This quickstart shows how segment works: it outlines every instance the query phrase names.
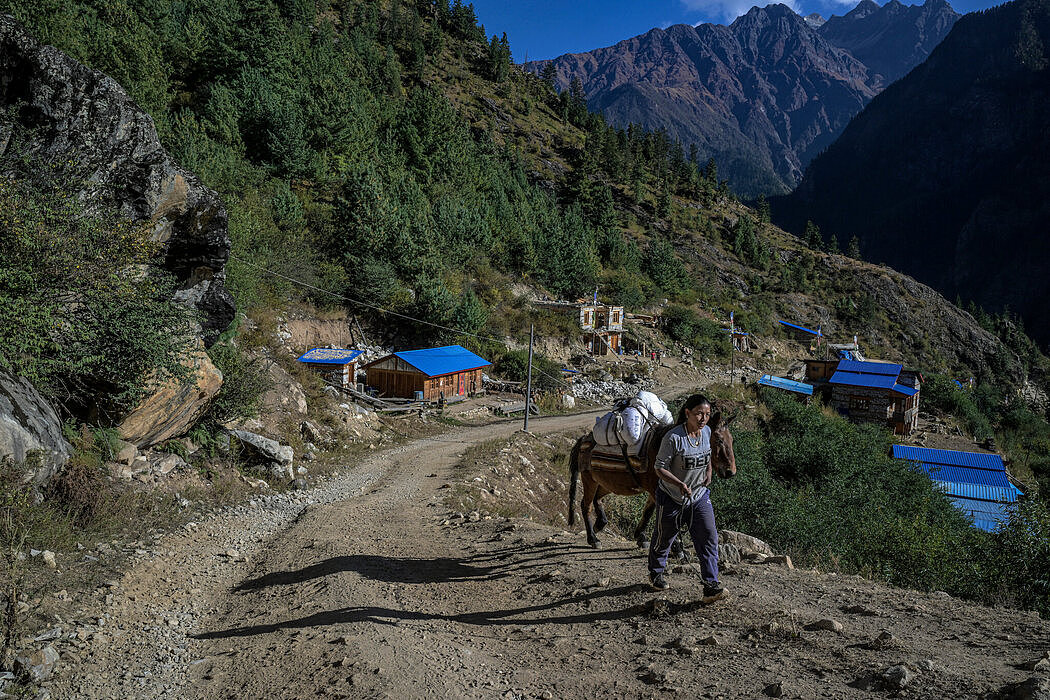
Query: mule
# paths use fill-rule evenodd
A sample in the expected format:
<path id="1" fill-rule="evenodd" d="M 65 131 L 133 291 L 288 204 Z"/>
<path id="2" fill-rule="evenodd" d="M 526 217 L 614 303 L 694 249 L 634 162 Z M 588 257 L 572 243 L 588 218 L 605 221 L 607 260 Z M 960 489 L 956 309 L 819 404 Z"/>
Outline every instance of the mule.
<path id="1" fill-rule="evenodd" d="M 578 438 L 569 455 L 570 479 L 568 524 L 575 525 L 575 502 L 578 474 L 583 486 L 583 496 L 581 500 L 581 514 L 586 530 L 588 544 L 595 549 L 601 546 L 595 533 L 601 532 L 609 522 L 600 500 L 608 494 L 631 496 L 646 492 L 648 496 L 639 522 L 632 535 L 639 547 L 646 547 L 645 531 L 655 509 L 655 492 L 659 480 L 654 466 L 663 436 L 675 426 L 663 426 L 653 429 L 638 457 L 642 464 L 633 475 L 626 469 L 591 469 L 589 451 L 584 457 L 584 444 L 590 440 L 589 434 Z M 728 429 L 735 416 L 722 422 L 720 413 L 715 413 L 707 424 L 711 429 L 711 464 L 708 469 L 707 483 L 712 479 L 712 471 L 722 478 L 730 478 L 737 473 L 732 436 Z M 590 514 L 592 504 L 596 512 L 596 521 L 592 524 Z"/>

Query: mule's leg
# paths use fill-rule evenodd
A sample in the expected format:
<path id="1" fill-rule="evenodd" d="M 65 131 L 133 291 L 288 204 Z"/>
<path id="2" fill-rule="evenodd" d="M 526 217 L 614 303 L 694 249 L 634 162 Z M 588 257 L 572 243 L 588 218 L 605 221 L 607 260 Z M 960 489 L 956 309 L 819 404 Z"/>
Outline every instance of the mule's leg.
<path id="1" fill-rule="evenodd" d="M 646 536 L 647 527 L 655 510 L 655 501 L 651 492 L 647 498 L 640 520 L 634 532 L 634 538 L 639 548 L 648 548 L 650 543 Z"/>
<path id="2" fill-rule="evenodd" d="M 596 533 L 602 531 L 607 525 L 609 521 L 600 500 L 611 492 L 602 485 L 598 485 L 595 494 L 593 502 L 596 514 L 594 530 Z"/>
<path id="3" fill-rule="evenodd" d="M 581 503 L 581 512 L 586 531 L 588 544 L 592 547 L 596 549 L 600 547 L 600 542 L 595 533 L 590 514 L 591 509 L 598 486 L 588 470 L 581 473 L 581 479 L 583 486 L 583 495 Z"/>

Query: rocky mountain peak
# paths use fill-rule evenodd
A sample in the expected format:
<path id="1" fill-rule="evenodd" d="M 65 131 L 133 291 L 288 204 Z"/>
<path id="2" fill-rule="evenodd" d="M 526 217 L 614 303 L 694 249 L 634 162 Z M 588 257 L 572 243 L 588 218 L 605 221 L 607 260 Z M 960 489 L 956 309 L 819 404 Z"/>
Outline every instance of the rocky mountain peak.
<path id="1" fill-rule="evenodd" d="M 797 183 L 810 159 L 830 144 L 850 119 L 889 82 L 921 63 L 958 17 L 943 0 L 928 0 L 927 5 L 907 7 L 896 1 L 882 7 L 871 0 L 864 0 L 846 15 L 825 21 L 817 14 L 804 19 L 783 3 L 754 7 L 728 25 L 676 25 L 664 30 L 655 29 L 611 47 L 554 58 L 560 88 L 566 88 L 574 76 L 581 79 L 590 104 L 615 124 L 636 123 L 648 128 L 661 128 L 685 144 L 696 144 L 702 160 L 713 157 L 736 191 L 745 196 L 788 192 Z M 525 68 L 539 72 L 547 61 L 529 63 Z"/>
<path id="2" fill-rule="evenodd" d="M 804 17 L 804 19 L 808 25 L 812 28 L 816 29 L 823 25 L 826 20 L 818 13 L 812 13 Z"/>

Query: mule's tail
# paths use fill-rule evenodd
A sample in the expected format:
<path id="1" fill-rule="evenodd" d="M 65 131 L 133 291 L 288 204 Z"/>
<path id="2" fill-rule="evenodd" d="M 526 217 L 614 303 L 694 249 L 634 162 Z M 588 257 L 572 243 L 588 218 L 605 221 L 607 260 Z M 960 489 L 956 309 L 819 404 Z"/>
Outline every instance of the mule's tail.
<path id="1" fill-rule="evenodd" d="M 575 502 L 576 498 L 578 477 L 580 470 L 579 464 L 581 445 L 583 438 L 579 438 L 575 443 L 569 455 L 570 479 L 570 483 L 568 501 L 568 524 L 571 526 L 575 524 Z"/>

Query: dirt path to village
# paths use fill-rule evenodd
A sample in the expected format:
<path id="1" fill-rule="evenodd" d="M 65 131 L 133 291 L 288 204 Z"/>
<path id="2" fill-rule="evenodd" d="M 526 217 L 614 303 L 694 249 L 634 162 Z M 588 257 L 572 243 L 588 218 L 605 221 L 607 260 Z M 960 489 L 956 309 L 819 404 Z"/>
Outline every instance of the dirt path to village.
<path id="1" fill-rule="evenodd" d="M 49 685 L 54 697 L 150 698 L 463 697 L 503 698 L 646 697 L 679 693 L 684 697 L 861 697 L 876 693 L 912 697 L 978 697 L 1040 674 L 1020 668 L 1050 647 L 1050 626 L 1029 614 L 971 606 L 944 596 L 891 589 L 859 579 L 762 564 L 736 564 L 724 576 L 731 595 L 709 607 L 699 605 L 700 584 L 687 569 L 672 575 L 672 589 L 658 594 L 645 584 L 644 559 L 632 544 L 609 533 L 600 553 L 585 547 L 583 535 L 499 517 L 457 517 L 443 506 L 443 497 L 463 450 L 480 441 L 511 436 L 519 424 L 507 423 L 478 428 L 463 428 L 381 453 L 307 493 L 262 498 L 215 516 L 144 551 L 123 578 L 99 593 L 96 612 L 85 613 L 83 651 L 69 654 L 62 675 Z M 536 419 L 530 427 L 538 436 L 577 431 L 593 422 L 593 413 Z M 884 680 L 877 680 L 888 668 L 907 664 Z"/>

